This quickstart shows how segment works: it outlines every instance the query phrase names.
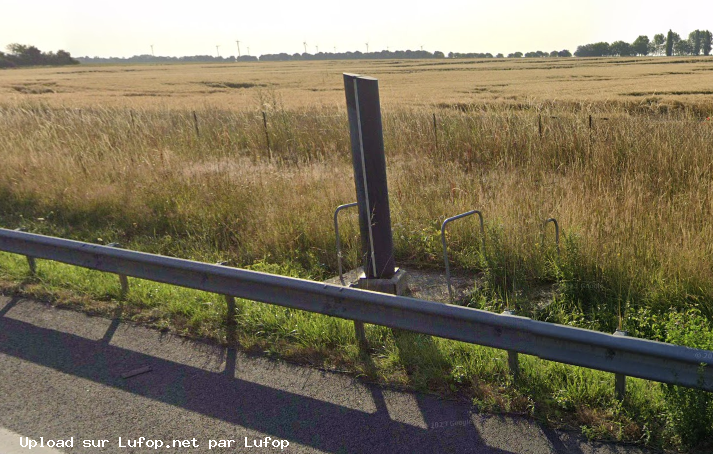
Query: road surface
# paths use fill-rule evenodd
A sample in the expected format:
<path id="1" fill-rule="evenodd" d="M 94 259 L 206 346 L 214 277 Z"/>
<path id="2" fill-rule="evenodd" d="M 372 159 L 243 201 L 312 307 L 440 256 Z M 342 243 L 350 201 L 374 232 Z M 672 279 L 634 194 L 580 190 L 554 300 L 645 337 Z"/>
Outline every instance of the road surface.
<path id="1" fill-rule="evenodd" d="M 533 420 L 515 417 L 479 415 L 468 403 L 443 400 L 433 396 L 389 390 L 363 383 L 346 375 L 304 367 L 189 340 L 142 327 L 62 309 L 26 299 L 0 296 L 0 453 L 192 453 L 387 453 L 580 454 L 645 453 L 633 447 L 588 442 L 575 434 L 546 429 Z"/>

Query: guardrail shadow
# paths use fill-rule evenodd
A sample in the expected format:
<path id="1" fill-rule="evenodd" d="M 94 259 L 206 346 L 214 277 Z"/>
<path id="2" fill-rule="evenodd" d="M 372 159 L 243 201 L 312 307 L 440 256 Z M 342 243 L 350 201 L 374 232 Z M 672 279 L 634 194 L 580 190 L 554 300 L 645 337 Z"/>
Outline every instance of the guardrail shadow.
<path id="1" fill-rule="evenodd" d="M 0 320 L 0 352 L 69 374 L 133 393 L 287 440 L 329 452 L 440 452 L 470 445 L 476 452 L 501 453 L 506 451 L 487 449 L 472 428 L 456 428 L 443 436 L 435 436 L 427 430 L 391 420 L 384 405 L 377 404 L 377 413 L 370 414 L 300 395 L 233 378 L 231 371 L 235 370 L 237 353 L 234 349 L 228 349 L 226 373 L 216 373 L 120 348 L 109 344 L 107 338 L 96 341 L 70 334 L 39 327 L 3 316 Z M 127 370 L 127 365 L 145 365 L 152 367 L 152 373 L 141 380 L 123 380 L 120 375 Z M 434 399 L 426 410 L 439 420 L 462 419 L 469 415 L 444 414 Z M 372 387 L 372 392 L 378 397 L 379 391 Z"/>
<path id="2" fill-rule="evenodd" d="M 232 348 L 222 350 L 227 365 L 224 371 L 214 372 L 111 345 L 110 341 L 119 323 L 113 320 L 103 339 L 94 340 L 58 330 L 44 328 L 5 316 L 19 301 L 14 298 L 0 310 L 0 353 L 24 360 L 68 374 L 217 419 L 278 438 L 326 452 L 381 452 L 400 453 L 473 452 L 489 454 L 506 454 L 510 452 L 488 446 L 473 424 L 458 425 L 439 430 L 432 430 L 433 422 L 468 421 L 472 416 L 468 405 L 443 405 L 435 396 L 417 395 L 418 407 L 429 429 L 392 420 L 388 412 L 382 390 L 376 386 L 369 386 L 377 412 L 370 413 L 233 377 L 240 353 Z M 126 380 L 120 377 L 129 367 L 147 365 L 153 369 L 150 374 Z M 81 412 L 82 408 L 73 408 L 66 411 Z"/>

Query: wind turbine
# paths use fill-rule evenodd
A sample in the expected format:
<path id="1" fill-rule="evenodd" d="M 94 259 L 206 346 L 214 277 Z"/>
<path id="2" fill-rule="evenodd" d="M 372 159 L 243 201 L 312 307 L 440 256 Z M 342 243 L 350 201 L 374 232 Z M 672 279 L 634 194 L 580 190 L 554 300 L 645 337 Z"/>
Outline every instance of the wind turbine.
<path id="1" fill-rule="evenodd" d="M 368 54 L 369 50 L 369 43 L 367 42 L 365 43 L 366 47 L 366 51 Z"/>
<path id="2" fill-rule="evenodd" d="M 420 45 L 420 48 L 422 52 L 423 50 L 423 45 Z"/>
<path id="3" fill-rule="evenodd" d="M 220 58 L 219 49 L 220 45 L 216 45 L 216 49 L 218 58 Z"/>
<path id="4" fill-rule="evenodd" d="M 151 49 L 151 53 L 153 57 L 154 55 L 154 45 L 152 45 L 154 44 L 150 45 Z"/>
<path id="5" fill-rule="evenodd" d="M 238 40 L 236 40 L 236 42 L 238 50 L 238 57 L 239 59 L 241 55 L 240 52 L 240 41 Z"/>
<path id="6" fill-rule="evenodd" d="M 315 46 L 316 50 L 316 53 L 319 53 L 319 49 L 318 45 Z"/>
<path id="7" fill-rule="evenodd" d="M 248 52 L 247 54 L 249 57 L 250 53 L 250 48 L 249 45 L 247 48 Z"/>
<path id="8" fill-rule="evenodd" d="M 306 55 L 307 51 L 307 45 L 306 40 L 305 42 L 303 42 L 304 48 L 304 52 Z"/>

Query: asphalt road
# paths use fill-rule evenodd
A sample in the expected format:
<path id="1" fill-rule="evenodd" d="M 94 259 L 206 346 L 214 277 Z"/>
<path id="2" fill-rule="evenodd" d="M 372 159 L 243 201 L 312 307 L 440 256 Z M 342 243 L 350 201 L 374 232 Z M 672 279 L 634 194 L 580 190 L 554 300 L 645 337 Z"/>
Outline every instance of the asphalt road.
<path id="1" fill-rule="evenodd" d="M 641 453 L 645 451 L 625 446 L 587 442 L 575 434 L 547 429 L 526 418 L 479 415 L 467 403 L 448 401 L 421 394 L 399 392 L 365 384 L 349 376 L 302 367 L 187 340 L 169 334 L 67 310 L 57 309 L 35 301 L 0 296 L 0 453 L 163 453 L 256 453 L 265 452 L 312 453 L 481 453 L 485 454 L 532 453 L 584 454 Z M 45 448 L 27 446 L 30 441 L 44 442 Z M 147 368 L 151 371 L 124 378 Z"/>

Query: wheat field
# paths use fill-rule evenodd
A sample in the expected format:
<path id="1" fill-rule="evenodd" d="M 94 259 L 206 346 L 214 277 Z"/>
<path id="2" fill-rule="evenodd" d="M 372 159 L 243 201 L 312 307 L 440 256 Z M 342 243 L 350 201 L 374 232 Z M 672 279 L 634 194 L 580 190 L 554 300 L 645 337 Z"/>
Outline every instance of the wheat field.
<path id="1" fill-rule="evenodd" d="M 713 64 L 710 58 L 699 57 L 665 58 L 596 58 L 452 60 L 407 60 L 284 62 L 243 63 L 235 64 L 119 65 L 37 68 L 0 72 L 0 93 L 4 103 L 39 101 L 55 107 L 93 107 L 153 108 L 158 107 L 192 109 L 207 106 L 231 110 L 253 109 L 269 93 L 276 92 L 284 108 L 299 108 L 320 106 L 343 107 L 344 101 L 341 74 L 345 72 L 369 75 L 380 80 L 383 107 L 411 106 L 520 104 L 534 106 L 562 102 L 581 104 L 620 102 L 645 105 L 686 103 L 691 104 L 705 103 L 713 93 L 710 81 Z"/>

